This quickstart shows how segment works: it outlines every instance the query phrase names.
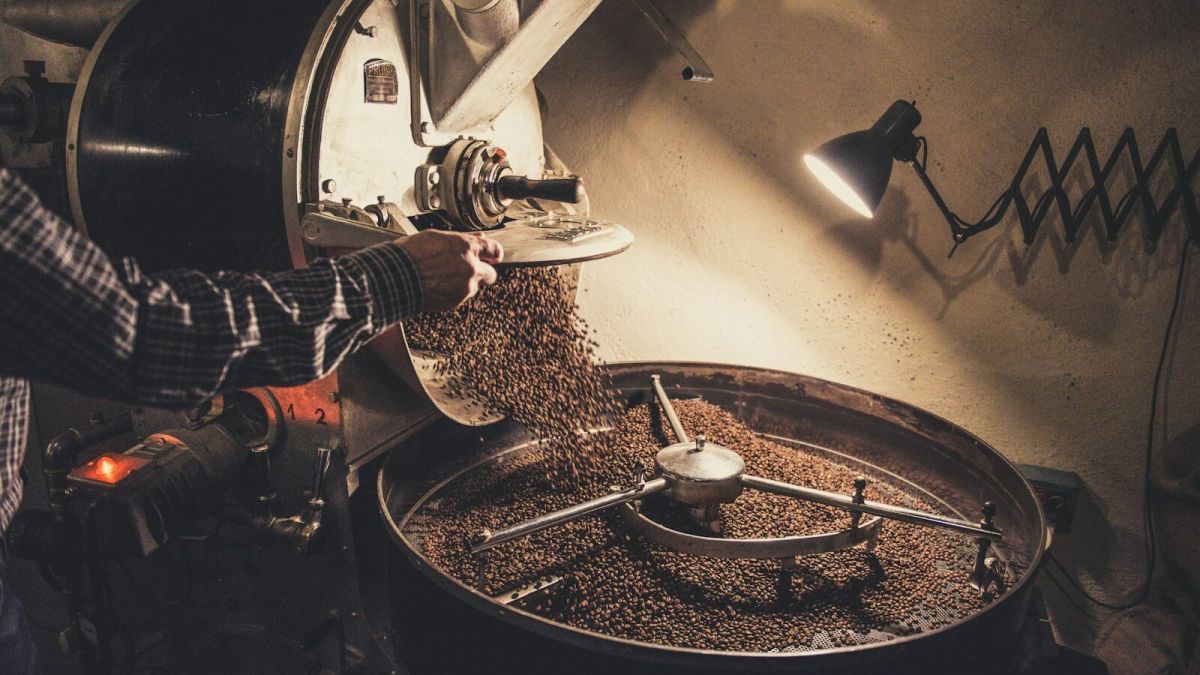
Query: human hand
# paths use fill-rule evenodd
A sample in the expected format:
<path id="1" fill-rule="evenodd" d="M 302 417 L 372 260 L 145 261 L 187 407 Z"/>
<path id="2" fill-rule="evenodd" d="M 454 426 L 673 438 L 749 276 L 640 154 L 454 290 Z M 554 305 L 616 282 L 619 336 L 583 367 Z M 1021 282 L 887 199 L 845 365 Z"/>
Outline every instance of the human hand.
<path id="1" fill-rule="evenodd" d="M 432 312 L 453 309 L 475 295 L 481 283 L 489 285 L 496 283 L 497 273 L 493 265 L 502 261 L 503 249 L 499 242 L 489 239 L 482 233 L 467 234 L 427 230 L 400 239 L 395 242 L 406 251 L 414 262 L 423 287 L 424 301 L 423 311 Z"/>

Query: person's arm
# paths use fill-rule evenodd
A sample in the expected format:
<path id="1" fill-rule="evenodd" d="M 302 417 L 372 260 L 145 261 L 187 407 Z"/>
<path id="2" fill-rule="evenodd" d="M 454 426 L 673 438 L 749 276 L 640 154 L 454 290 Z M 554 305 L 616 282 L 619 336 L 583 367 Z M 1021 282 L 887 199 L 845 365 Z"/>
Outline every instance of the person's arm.
<path id="1" fill-rule="evenodd" d="M 84 393 L 142 404 L 177 407 L 192 405 L 219 392 L 240 386 L 300 384 L 322 376 L 373 336 L 429 305 L 445 304 L 455 299 L 433 295 L 426 299 L 421 288 L 438 277 L 436 264 L 419 267 L 401 245 L 385 244 L 334 259 L 321 259 L 302 269 L 271 274 L 203 273 L 184 270 L 145 276 L 128 260 L 122 274 L 89 239 L 50 214 L 21 182 L 0 169 L 0 373 L 52 382 Z M 464 295 L 478 285 L 482 267 L 495 272 L 478 258 L 484 245 L 458 242 L 460 263 L 473 272 L 458 271 Z M 437 264 L 417 245 L 413 254 Z"/>

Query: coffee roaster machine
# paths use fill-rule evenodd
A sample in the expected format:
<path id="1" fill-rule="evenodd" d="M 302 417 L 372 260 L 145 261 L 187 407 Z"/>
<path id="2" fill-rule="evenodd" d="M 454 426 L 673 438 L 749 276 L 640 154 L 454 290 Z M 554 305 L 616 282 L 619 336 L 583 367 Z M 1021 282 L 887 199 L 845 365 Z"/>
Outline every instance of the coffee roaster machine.
<path id="1" fill-rule="evenodd" d="M 1027 621 L 1032 580 L 1047 541 L 1041 508 L 1025 480 L 994 450 L 954 425 L 897 401 L 812 378 L 746 368 L 679 364 L 633 364 L 611 367 L 614 384 L 631 403 L 653 396 L 648 376 L 658 373 L 676 394 L 705 397 L 760 431 L 906 481 L 976 535 L 980 553 L 976 581 L 995 597 L 985 611 L 936 629 L 837 647 L 750 654 L 661 647 L 561 626 L 464 586 L 431 565 L 410 525 L 413 513 L 458 472 L 529 445 L 523 428 L 448 396 L 436 368 L 439 356 L 413 350 L 397 329 L 317 383 L 234 392 L 186 412 L 144 409 L 56 437 L 43 457 L 51 509 L 24 513 L 9 533 L 17 554 L 38 560 L 47 579 L 65 592 L 73 619 L 61 640 L 90 672 L 120 672 L 149 655 L 180 671 L 368 672 L 573 669 L 577 670 L 883 672 L 991 665 L 1006 673 Z M 508 265 L 553 265 L 574 282 L 583 262 L 619 253 L 633 242 L 626 228 L 592 218 L 583 185 L 542 141 L 540 100 L 531 80 L 601 0 L 236 0 L 93 3 L 90 14 L 39 22 L 46 1 L 10 3 L 5 19 L 34 32 L 92 48 L 77 84 L 50 84 L 35 69 L 0 90 L 0 121 L 27 141 L 60 143 L 72 220 L 113 255 L 136 257 L 143 269 L 278 270 L 303 265 L 326 252 L 399 238 L 429 227 L 487 231 L 506 245 Z M 141 594 L 158 613 L 162 647 L 140 644 L 125 618 L 111 562 L 139 570 L 132 561 L 169 557 L 186 562 L 187 592 L 167 602 L 160 591 L 180 587 L 162 579 Z M 712 71 L 656 6 L 643 0 L 637 5 L 685 60 L 684 79 L 711 81 Z M 829 535 L 844 545 L 867 544 L 880 520 L 856 521 L 852 532 Z M 113 450 L 111 440 L 129 432 L 136 438 L 129 449 Z M 838 504 L 862 515 L 861 494 Z M 984 503 L 992 504 L 983 522 L 972 523 Z"/>

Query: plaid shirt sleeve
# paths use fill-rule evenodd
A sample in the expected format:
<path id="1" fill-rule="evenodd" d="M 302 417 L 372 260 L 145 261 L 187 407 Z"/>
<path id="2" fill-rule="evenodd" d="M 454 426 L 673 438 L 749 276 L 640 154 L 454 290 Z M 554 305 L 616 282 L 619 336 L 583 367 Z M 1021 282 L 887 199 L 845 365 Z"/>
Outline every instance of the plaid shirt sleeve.
<path id="1" fill-rule="evenodd" d="M 300 384 L 320 377 L 334 369 L 344 357 L 387 328 L 421 310 L 422 296 L 419 277 L 410 256 L 398 245 L 385 244 L 334 259 L 321 259 L 302 269 L 270 274 L 171 272 L 156 275 L 142 274 L 131 259 L 118 268 L 87 238 L 49 212 L 20 180 L 0 169 L 0 374 L 52 382 L 90 395 L 170 408 L 192 405 L 219 392 L 244 386 Z"/>

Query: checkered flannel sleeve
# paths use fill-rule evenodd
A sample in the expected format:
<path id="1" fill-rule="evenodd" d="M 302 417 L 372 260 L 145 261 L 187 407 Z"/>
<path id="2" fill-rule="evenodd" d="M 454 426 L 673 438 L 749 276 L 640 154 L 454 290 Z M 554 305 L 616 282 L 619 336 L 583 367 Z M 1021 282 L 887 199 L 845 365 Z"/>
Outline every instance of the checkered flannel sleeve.
<path id="1" fill-rule="evenodd" d="M 190 406 L 223 390 L 256 385 L 293 385 L 319 378 L 337 366 L 344 357 L 386 328 L 420 311 L 423 298 L 415 264 L 400 246 L 385 244 L 334 259 L 321 259 L 302 269 L 272 274 L 173 272 L 144 275 L 130 259 L 118 269 L 96 245 L 49 212 L 20 180 L 0 169 L 0 374 L 51 382 L 88 394 L 142 404 L 169 407 Z"/>

